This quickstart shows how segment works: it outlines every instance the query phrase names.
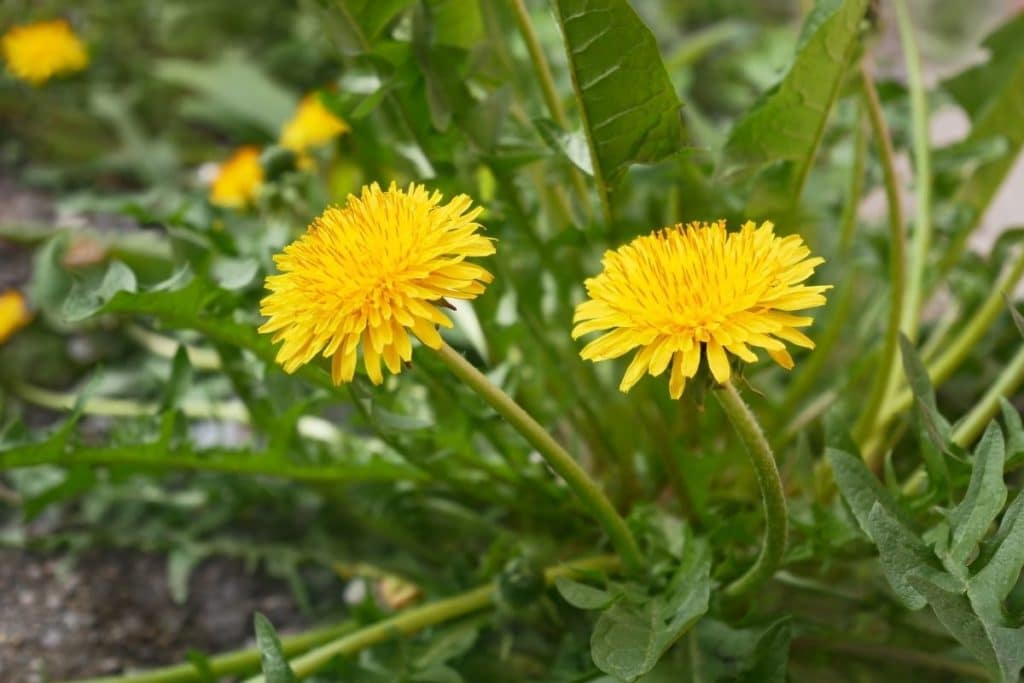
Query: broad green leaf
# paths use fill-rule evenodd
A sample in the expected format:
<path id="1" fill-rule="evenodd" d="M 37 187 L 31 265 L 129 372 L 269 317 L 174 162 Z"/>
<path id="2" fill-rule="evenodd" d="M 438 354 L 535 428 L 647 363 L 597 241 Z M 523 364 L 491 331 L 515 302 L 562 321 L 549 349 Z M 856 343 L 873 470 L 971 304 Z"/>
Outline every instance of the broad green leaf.
<path id="1" fill-rule="evenodd" d="M 265 683 L 296 683 L 297 680 L 282 651 L 281 643 L 273 627 L 267 618 L 262 614 L 258 612 L 254 614 L 254 623 L 257 645 L 260 652 L 261 666 L 264 677 Z"/>
<path id="2" fill-rule="evenodd" d="M 995 551 L 984 567 L 971 578 L 968 588 L 968 594 L 976 612 L 985 618 L 994 620 L 1001 617 L 1000 605 L 1016 584 L 1024 567 L 1024 495 L 1018 494 L 1013 503 L 1007 508 L 999 528 L 992 540 L 995 545 Z"/>
<path id="3" fill-rule="evenodd" d="M 1007 497 L 1007 491 L 1003 476 L 1003 469 L 1005 454 L 1002 433 L 997 423 L 991 422 L 976 448 L 972 464 L 972 474 L 968 489 L 961 503 L 948 514 L 952 533 L 950 556 L 964 565 L 1004 505 Z"/>
<path id="4" fill-rule="evenodd" d="M 936 558 L 920 537 L 891 514 L 879 503 L 874 503 L 867 521 L 869 534 L 879 551 L 881 565 L 888 581 L 897 597 L 910 609 L 921 609 L 927 601 L 910 582 L 908 577 L 913 573 L 925 577 L 943 586 L 954 589 L 961 586 L 961 582 L 937 567 Z"/>
<path id="5" fill-rule="evenodd" d="M 272 138 L 276 138 L 282 125 L 292 116 L 298 101 L 297 96 L 278 84 L 260 69 L 257 62 L 237 52 L 227 51 L 214 63 L 174 59 L 168 59 L 158 62 L 154 71 L 156 78 L 190 89 L 199 97 L 193 109 L 207 117 L 214 117 L 219 111 L 259 126 Z"/>
<path id="6" fill-rule="evenodd" d="M 966 142 L 971 143 L 985 140 L 1000 139 L 1004 141 L 1006 152 L 997 159 L 981 164 L 970 176 L 957 192 L 954 199 L 972 209 L 974 216 L 972 224 L 976 224 L 1002 184 L 1024 144 L 1024 76 L 1024 14 L 1018 14 L 1015 18 L 1004 24 L 984 42 L 990 53 L 990 59 L 966 71 L 946 83 L 945 87 L 972 118 L 972 127 Z"/>
<path id="7" fill-rule="evenodd" d="M 571 605 L 577 608 L 586 610 L 599 609 L 604 609 L 615 599 L 615 595 L 604 590 L 564 577 L 558 577 L 554 583 L 560 595 Z"/>
<path id="8" fill-rule="evenodd" d="M 946 461 L 942 455 L 949 450 L 951 427 L 944 417 L 939 413 L 931 380 L 926 368 L 916 349 L 906 336 L 901 334 L 899 339 L 903 367 L 915 401 L 915 417 L 921 452 L 929 474 L 929 479 L 942 496 L 948 496 L 950 475 Z"/>
<path id="9" fill-rule="evenodd" d="M 705 542 L 694 540 L 688 543 L 686 553 L 670 584 L 663 594 L 636 599 L 628 594 L 601 613 L 591 637 L 591 655 L 597 667 L 606 673 L 627 681 L 634 681 L 652 669 L 664 653 L 708 608 L 710 593 L 710 556 Z"/>
<path id="10" fill-rule="evenodd" d="M 781 161 L 792 161 L 791 179 L 794 187 L 801 189 L 823 135 L 827 120 L 858 42 L 860 24 L 868 5 L 868 0 L 820 0 L 819 7 L 810 15 L 792 66 L 777 87 L 760 100 L 735 126 L 726 143 L 719 172 L 725 175 L 754 171 L 766 165 Z"/>
<path id="11" fill-rule="evenodd" d="M 681 105 L 661 59 L 655 37 L 626 0 L 555 0 L 553 4 L 561 27 L 569 66 L 588 141 L 597 182 L 608 190 L 633 163 L 653 163 L 679 151 L 684 143 L 684 128 L 680 111 Z"/>
<path id="12" fill-rule="evenodd" d="M 982 618 L 975 614 L 969 601 L 961 592 L 952 591 L 921 576 L 911 572 L 908 579 L 916 591 L 926 599 L 939 620 L 956 639 L 977 659 L 989 669 L 996 678 L 1004 683 L 1016 683 L 1021 669 L 1024 665 L 1024 629 L 1011 629 Z"/>

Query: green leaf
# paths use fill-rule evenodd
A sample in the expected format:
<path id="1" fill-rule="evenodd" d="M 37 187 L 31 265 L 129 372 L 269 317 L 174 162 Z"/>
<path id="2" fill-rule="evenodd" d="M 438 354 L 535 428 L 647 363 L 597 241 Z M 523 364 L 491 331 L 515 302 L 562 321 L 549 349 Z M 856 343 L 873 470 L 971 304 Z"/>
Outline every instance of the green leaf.
<path id="1" fill-rule="evenodd" d="M 555 582 L 555 586 L 561 596 L 571 605 L 579 609 L 587 610 L 604 609 L 610 605 L 616 596 L 611 593 L 565 577 L 558 577 Z"/>
<path id="2" fill-rule="evenodd" d="M 836 99 L 852 56 L 858 44 L 859 27 L 868 5 L 868 0 L 846 0 L 840 4 L 832 0 L 823 0 L 810 16 L 791 68 L 781 82 L 755 105 L 734 127 L 726 143 L 719 173 L 727 176 L 742 172 L 751 172 L 769 164 L 784 160 L 792 162 L 791 180 L 796 188 L 801 189 L 823 135 L 829 114 Z"/>
<path id="3" fill-rule="evenodd" d="M 1002 433 L 997 423 L 991 422 L 975 450 L 972 466 L 972 474 L 968 489 L 961 503 L 948 514 L 952 533 L 950 556 L 964 565 L 1006 502 L 1007 491 L 1003 477 L 1003 470 L 1005 454 Z"/>
<path id="4" fill-rule="evenodd" d="M 864 533 L 871 537 L 869 529 L 869 518 L 874 505 L 879 504 L 905 527 L 909 528 L 911 523 L 907 514 L 867 467 L 860 458 L 842 450 L 827 447 L 824 455 L 832 468 L 833 475 L 843 497 Z"/>
<path id="5" fill-rule="evenodd" d="M 910 609 L 919 609 L 925 606 L 926 600 L 908 579 L 912 572 L 940 583 L 945 586 L 956 588 L 958 584 L 955 578 L 936 567 L 934 555 L 920 538 L 910 529 L 900 522 L 879 503 L 874 503 L 867 521 L 870 536 L 878 548 L 882 567 L 888 581 L 897 597 Z"/>
<path id="6" fill-rule="evenodd" d="M 641 594 L 640 600 L 628 593 L 601 613 L 591 637 L 591 655 L 597 667 L 606 673 L 631 682 L 652 669 L 664 653 L 708 608 L 710 593 L 710 554 L 704 541 L 692 540 L 687 544 L 687 551 L 669 585 L 663 593 L 651 597 Z"/>
<path id="7" fill-rule="evenodd" d="M 992 540 L 995 547 L 995 551 L 982 569 L 971 578 L 968 587 L 968 595 L 977 614 L 985 618 L 994 620 L 1002 617 L 1001 604 L 1016 584 L 1024 567 L 1024 494 L 1019 493 L 1012 504 L 1007 508 L 1000 525 Z"/>
<path id="8" fill-rule="evenodd" d="M 562 130 L 550 119 L 538 118 L 533 121 L 534 125 L 549 148 L 564 157 L 580 170 L 590 176 L 594 175 L 593 164 L 585 135 L 581 132 L 568 133 Z"/>
<path id="9" fill-rule="evenodd" d="M 1024 629 L 1011 629 L 984 619 L 975 614 L 968 599 L 961 593 L 936 584 L 924 577 L 911 573 L 908 579 L 916 591 L 925 598 L 934 611 L 938 619 L 957 640 L 995 675 L 997 680 L 1007 683 L 1016 683 L 1021 669 L 1024 665 Z"/>
<path id="10" fill-rule="evenodd" d="M 171 373 L 164 390 L 164 395 L 160 405 L 161 412 L 172 410 L 178 407 L 182 399 L 190 387 L 193 379 L 193 373 L 187 350 L 184 345 L 179 345 L 172 361 Z"/>
<path id="11" fill-rule="evenodd" d="M 1022 424 L 1020 413 L 1005 397 L 1000 397 L 1000 402 L 1003 419 L 1007 431 L 1006 452 L 1008 462 L 1020 456 L 1024 455 L 1024 424 Z"/>
<path id="12" fill-rule="evenodd" d="M 966 143 L 999 138 L 1005 142 L 1005 153 L 997 159 L 980 165 L 955 194 L 955 200 L 973 209 L 975 224 L 990 203 L 1011 169 L 1024 143 L 1024 127 L 1020 123 L 1024 118 L 1024 15 L 1018 14 L 986 39 L 985 44 L 991 55 L 990 59 L 960 74 L 944 85 L 971 117 L 972 127 Z"/>
<path id="13" fill-rule="evenodd" d="M 236 51 L 226 51 L 214 62 L 167 59 L 158 62 L 153 72 L 156 78 L 190 89 L 196 93 L 198 99 L 193 101 L 192 111 L 216 122 L 219 115 L 226 115 L 259 126 L 271 138 L 277 137 L 283 124 L 292 116 L 297 104 L 297 97 L 272 79 L 258 66 L 258 62 Z"/>
<path id="14" fill-rule="evenodd" d="M 653 163 L 679 151 L 684 143 L 684 128 L 680 112 L 681 105 L 661 59 L 655 37 L 626 0 L 554 0 L 554 5 L 565 45 L 568 63 L 592 156 L 594 175 L 602 191 L 607 191 L 633 163 Z"/>
<path id="15" fill-rule="evenodd" d="M 175 548 L 169 554 L 167 560 L 167 580 L 170 594 L 175 604 L 182 605 L 187 601 L 189 583 L 189 577 L 201 558 L 198 554 L 187 548 Z"/>
<path id="16" fill-rule="evenodd" d="M 296 683 L 297 680 L 282 651 L 281 644 L 275 630 L 267 618 L 257 611 L 254 615 L 254 623 L 257 645 L 260 652 L 261 666 L 266 683 Z"/>
<path id="17" fill-rule="evenodd" d="M 709 618 L 702 620 L 695 633 L 700 650 L 700 656 L 694 658 L 694 680 L 715 681 L 733 681 L 737 683 L 785 683 L 791 636 L 790 618 L 784 617 L 765 627 L 759 628 L 735 629 L 723 622 Z"/>

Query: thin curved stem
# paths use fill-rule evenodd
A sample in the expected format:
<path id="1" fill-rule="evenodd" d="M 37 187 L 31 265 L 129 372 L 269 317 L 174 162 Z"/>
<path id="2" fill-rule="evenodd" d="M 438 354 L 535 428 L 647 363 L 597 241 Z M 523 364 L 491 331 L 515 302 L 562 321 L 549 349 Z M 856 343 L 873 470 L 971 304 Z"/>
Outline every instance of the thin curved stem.
<path id="1" fill-rule="evenodd" d="M 932 181 L 927 99 L 920 56 L 909 12 L 905 0 L 894 0 L 894 6 L 906 64 L 911 112 L 916 198 L 916 221 L 909 261 L 909 275 L 907 279 L 907 294 L 903 302 L 901 330 L 912 343 L 917 340 L 925 270 L 932 234 Z"/>
<path id="2" fill-rule="evenodd" d="M 741 576 L 725 588 L 726 595 L 733 597 L 745 594 L 772 576 L 781 563 L 787 542 L 787 510 L 783 486 L 773 453 L 756 417 L 743 400 L 732 383 L 727 382 L 715 389 L 714 393 L 722 408 L 743 442 L 754 468 L 761 491 L 765 520 L 765 531 L 761 550 L 755 563 Z"/>
<path id="3" fill-rule="evenodd" d="M 641 554 L 631 531 L 601 489 L 566 450 L 551 437 L 549 433 L 513 400 L 459 353 L 444 342 L 436 352 L 453 373 L 508 421 L 545 459 L 549 465 L 568 485 L 604 529 L 629 573 L 639 572 L 643 565 Z"/>
<path id="4" fill-rule="evenodd" d="M 885 338 L 874 381 L 854 430 L 855 439 L 862 444 L 875 429 L 879 412 L 894 380 L 903 306 L 903 297 L 906 279 L 904 220 L 897 176 L 895 170 L 893 146 L 875 85 L 866 67 L 863 63 L 860 69 L 860 85 L 872 130 L 877 143 L 883 174 L 888 207 L 890 239 L 890 313 Z M 870 467 L 878 464 L 869 462 Z"/>
<path id="5" fill-rule="evenodd" d="M 308 677 L 330 662 L 334 657 L 351 654 L 399 635 L 410 635 L 431 626 L 461 617 L 491 606 L 494 600 L 495 587 L 492 582 L 454 597 L 437 601 L 402 613 L 363 628 L 319 647 L 291 661 L 291 668 L 299 680 Z M 618 567 L 619 559 L 613 556 L 599 556 L 548 568 L 545 572 L 545 582 L 550 585 L 559 577 L 572 575 L 577 572 L 600 570 L 611 571 Z M 246 683 L 266 683 L 263 675 L 250 678 Z"/>

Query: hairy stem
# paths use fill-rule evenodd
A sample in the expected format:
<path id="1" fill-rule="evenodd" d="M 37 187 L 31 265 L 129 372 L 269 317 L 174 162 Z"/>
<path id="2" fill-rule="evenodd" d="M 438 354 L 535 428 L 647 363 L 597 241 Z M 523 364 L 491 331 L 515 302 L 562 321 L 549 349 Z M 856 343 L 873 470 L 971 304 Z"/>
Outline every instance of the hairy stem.
<path id="1" fill-rule="evenodd" d="M 715 389 L 714 393 L 725 413 L 743 442 L 754 468 L 761 491 L 763 508 L 765 516 L 765 531 L 761 550 L 754 564 L 742 575 L 726 587 L 725 593 L 732 598 L 745 594 L 772 576 L 780 564 L 785 550 L 787 539 L 787 510 L 783 486 L 772 451 L 756 417 L 743 400 L 732 383 L 727 382 Z"/>
<path id="2" fill-rule="evenodd" d="M 443 343 L 437 353 L 453 373 L 508 421 L 545 459 L 549 465 L 568 485 L 604 529 L 628 571 L 632 573 L 639 572 L 642 567 L 642 558 L 634 537 L 628 527 L 599 486 L 560 444 L 510 397 L 494 384 L 481 372 L 447 344 Z"/>

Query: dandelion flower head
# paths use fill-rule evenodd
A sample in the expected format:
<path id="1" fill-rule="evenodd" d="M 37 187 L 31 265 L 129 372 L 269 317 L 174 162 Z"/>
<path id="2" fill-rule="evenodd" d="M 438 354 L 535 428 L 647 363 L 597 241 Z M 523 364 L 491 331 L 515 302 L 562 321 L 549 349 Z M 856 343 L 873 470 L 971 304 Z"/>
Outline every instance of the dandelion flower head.
<path id="1" fill-rule="evenodd" d="M 255 146 L 244 146 L 237 149 L 230 158 L 221 164 L 211 186 L 210 193 L 210 203 L 229 208 L 238 208 L 253 202 L 263 183 L 264 173 L 260 160 L 260 149 Z"/>
<path id="2" fill-rule="evenodd" d="M 16 290 L 0 291 L 0 344 L 4 343 L 9 339 L 20 329 L 29 323 L 32 318 L 31 312 L 23 295 Z"/>
<path id="3" fill-rule="evenodd" d="M 301 101 L 295 114 L 282 128 L 280 144 L 298 154 L 302 154 L 312 147 L 322 145 L 351 130 L 347 123 L 327 109 L 321 102 L 316 93 L 310 93 Z"/>
<path id="4" fill-rule="evenodd" d="M 798 329 L 812 324 L 812 318 L 791 313 L 823 305 L 828 287 L 803 285 L 823 259 L 809 257 L 810 251 L 799 236 L 777 237 L 770 221 L 757 226 L 749 221 L 737 232 L 727 233 L 725 221 L 710 223 L 693 223 L 662 229 L 604 255 L 602 272 L 584 283 L 590 297 L 575 309 L 573 338 L 597 331 L 608 331 L 585 346 L 580 356 L 593 362 L 616 358 L 638 348 L 619 386 L 626 393 L 646 374 L 659 377 L 671 364 L 669 387 L 672 398 L 679 398 L 705 358 L 714 380 L 722 384 L 731 378 L 729 354 L 749 363 L 758 360 L 752 348 L 762 348 L 780 365 L 788 370 L 794 365 L 783 341 L 811 349 L 815 344 Z"/>
<path id="5" fill-rule="evenodd" d="M 436 326 L 453 327 L 450 320 L 439 308 L 448 298 L 468 300 L 482 294 L 492 274 L 466 259 L 494 254 L 493 241 L 477 233 L 480 207 L 472 208 L 469 196 L 460 195 L 443 205 L 441 194 L 412 183 L 405 191 L 392 184 L 385 192 L 375 183 L 364 187 L 359 197 L 350 195 L 344 207 L 330 207 L 312 223 L 306 233 L 274 257 L 280 274 L 268 276 L 265 284 L 270 293 L 261 302 L 261 313 L 269 319 L 259 331 L 274 334 L 274 343 L 283 342 L 276 357 L 287 372 L 293 372 L 319 354 L 332 358 L 332 378 L 335 384 L 352 381 L 357 362 L 357 349 L 361 346 L 366 373 L 374 384 L 382 383 L 381 362 L 396 375 L 413 354 L 409 331 L 430 348 L 440 348 L 442 341 Z"/>
<path id="6" fill-rule="evenodd" d="M 2 50 L 9 72 L 17 78 L 37 86 L 58 75 L 81 71 L 88 65 L 89 57 L 85 46 L 65 20 L 59 19 L 12 27 L 1 37 Z"/>

